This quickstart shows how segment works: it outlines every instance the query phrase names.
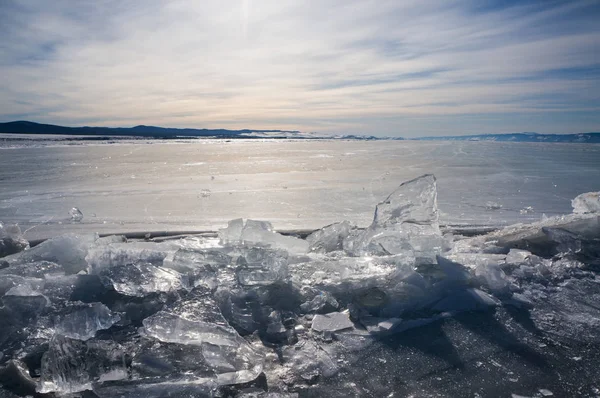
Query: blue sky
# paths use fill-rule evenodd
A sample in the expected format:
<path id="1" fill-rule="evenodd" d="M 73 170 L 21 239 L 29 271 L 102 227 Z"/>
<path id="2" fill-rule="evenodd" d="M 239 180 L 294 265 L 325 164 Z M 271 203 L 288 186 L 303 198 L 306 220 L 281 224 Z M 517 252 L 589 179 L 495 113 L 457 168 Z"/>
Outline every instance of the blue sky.
<path id="1" fill-rule="evenodd" d="M 180 127 L 286 129 L 321 132 L 405 136 L 520 132 L 561 133 L 600 131 L 600 0 L 547 1 L 485 0 L 396 0 L 337 0 L 303 1 L 279 0 L 141 0 L 137 1 L 1 0 L 0 13 L 0 121 L 24 120 L 67 125 L 130 126 L 140 124 Z"/>

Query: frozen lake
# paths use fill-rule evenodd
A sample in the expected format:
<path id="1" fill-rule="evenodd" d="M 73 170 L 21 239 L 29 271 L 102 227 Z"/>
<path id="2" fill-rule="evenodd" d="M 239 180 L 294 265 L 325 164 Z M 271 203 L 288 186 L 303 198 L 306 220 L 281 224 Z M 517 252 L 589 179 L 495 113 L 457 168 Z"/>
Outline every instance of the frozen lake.
<path id="1" fill-rule="evenodd" d="M 268 220 L 278 229 L 314 229 L 345 218 L 364 227 L 370 223 L 374 207 L 402 182 L 426 173 L 434 173 L 438 180 L 441 223 L 465 225 L 503 225 L 571 212 L 570 200 L 578 194 L 600 189 L 600 145 L 565 144 L 470 142 L 240 140 L 122 141 L 115 143 L 42 141 L 36 140 L 5 140 L 0 143 L 0 221 L 20 224 L 29 239 L 44 238 L 73 230 L 106 232 L 214 230 L 225 226 L 227 221 L 239 217 Z M 76 206 L 85 214 L 81 223 L 71 223 L 68 211 Z"/>

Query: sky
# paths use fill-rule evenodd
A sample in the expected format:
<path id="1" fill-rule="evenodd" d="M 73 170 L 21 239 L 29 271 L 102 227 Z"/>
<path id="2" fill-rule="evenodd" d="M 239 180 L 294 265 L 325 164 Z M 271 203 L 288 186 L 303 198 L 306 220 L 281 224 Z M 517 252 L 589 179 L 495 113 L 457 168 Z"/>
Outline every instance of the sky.
<path id="1" fill-rule="evenodd" d="M 568 133 L 600 131 L 600 0 L 543 1 L 521 0 L 292 0 L 108 0 L 86 1 L 60 0 L 0 0 L 0 122 L 23 120 L 64 125 L 131 126 L 142 124 L 168 127 L 282 129 L 327 133 L 407 137 L 517 132 Z"/>

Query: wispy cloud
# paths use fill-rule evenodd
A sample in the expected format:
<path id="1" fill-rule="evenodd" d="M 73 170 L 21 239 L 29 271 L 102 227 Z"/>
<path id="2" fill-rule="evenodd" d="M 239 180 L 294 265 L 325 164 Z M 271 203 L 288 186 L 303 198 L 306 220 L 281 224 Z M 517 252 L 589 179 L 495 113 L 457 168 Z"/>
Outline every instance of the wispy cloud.
<path id="1" fill-rule="evenodd" d="M 600 130 L 600 3 L 594 0 L 546 1 L 329 0 L 310 2 L 283 0 L 188 0 L 100 1 L 92 2 L 15 0 L 0 2 L 0 120 L 19 118 L 51 123 L 109 125 L 149 124 L 188 127 L 225 127 L 278 128 L 404 136 L 518 131 L 567 132 Z"/>

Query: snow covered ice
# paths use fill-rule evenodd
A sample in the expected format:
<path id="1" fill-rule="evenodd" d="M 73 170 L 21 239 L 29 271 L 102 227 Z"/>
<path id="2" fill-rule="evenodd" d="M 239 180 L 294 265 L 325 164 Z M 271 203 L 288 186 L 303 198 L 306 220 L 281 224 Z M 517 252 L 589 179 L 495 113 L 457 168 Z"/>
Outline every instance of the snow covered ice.
<path id="1" fill-rule="evenodd" d="M 54 396 L 125 397 L 244 397 L 437 395 L 446 396 L 497 396 L 508 392 L 529 397 L 551 391 L 557 396 L 592 395 L 600 374 L 597 366 L 600 316 L 596 301 L 600 294 L 600 221 L 593 192 L 573 199 L 574 213 L 467 237 L 439 227 L 436 179 L 430 174 L 403 183 L 376 207 L 372 223 L 364 230 L 345 220 L 310 233 L 305 239 L 276 232 L 268 221 L 235 219 L 218 232 L 218 238 L 188 236 L 161 240 L 128 240 L 122 236 L 102 237 L 95 234 L 67 234 L 28 248 L 27 243 L 2 253 L 0 272 L 0 396 L 50 394 Z M 3 227 L 0 238 L 22 239 L 18 230 Z"/>

